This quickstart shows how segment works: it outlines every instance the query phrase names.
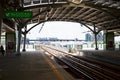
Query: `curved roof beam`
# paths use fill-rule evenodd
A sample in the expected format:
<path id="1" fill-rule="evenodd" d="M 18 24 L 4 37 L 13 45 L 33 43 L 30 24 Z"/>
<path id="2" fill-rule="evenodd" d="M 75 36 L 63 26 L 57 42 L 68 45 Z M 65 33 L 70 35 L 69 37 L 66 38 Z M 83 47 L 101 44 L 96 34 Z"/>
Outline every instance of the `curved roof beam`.
<path id="1" fill-rule="evenodd" d="M 83 25 L 89 29 L 94 33 L 94 29 L 93 31 L 89 26 L 84 23 L 80 21 L 79 23 Z"/>
<path id="2" fill-rule="evenodd" d="M 40 15 L 48 10 L 48 9 L 45 10 L 40 12 L 33 16 L 33 18 L 29 19 L 23 23 L 22 24 L 18 24 L 22 26 L 22 29 L 25 25 L 26 27 L 26 24 L 34 18 L 35 18 L 39 15 Z"/>
<path id="3" fill-rule="evenodd" d="M 111 7 L 105 7 L 106 6 L 92 5 L 92 4 L 85 3 L 84 2 L 78 5 L 73 4 L 73 3 L 69 2 L 69 4 L 64 4 L 64 6 L 63 7 L 74 6 L 75 7 L 77 6 L 77 7 L 83 7 L 84 8 L 84 7 L 92 8 L 94 10 L 94 9 L 98 11 L 101 11 L 104 12 L 106 16 L 109 16 L 114 19 L 113 20 L 117 20 L 119 22 L 120 18 L 115 15 L 114 15 L 114 12 L 116 12 L 119 9 L 111 8 Z M 56 20 L 58 19 L 58 20 L 64 20 L 64 18 L 61 19 L 58 19 L 60 17 L 56 18 Z M 91 23 L 91 24 L 95 24 L 93 21 L 90 22 L 89 23 Z M 87 21 L 82 21 L 85 24 L 85 23 L 88 23 Z M 73 20 L 75 21 L 78 22 L 78 20 L 77 21 L 75 19 L 71 19 L 73 21 Z M 68 19 L 67 20 L 69 20 L 70 21 L 70 18 Z M 70 1 L 70 0 L 67 0 L 67 1 Z M 76 0 L 73 0 L 73 1 L 76 1 Z M 77 1 L 80 1 L 80 0 L 77 0 Z M 110 11 L 113 10 L 113 12 Z M 48 20 L 51 18 L 48 18 Z M 120 12 L 119 10 L 118 12 Z M 84 0 L 83 1 L 84 1 Z M 87 1 L 87 0 L 86 0 Z M 89 1 L 89 0 L 88 0 Z M 55 6 L 55 5 L 54 5 Z M 54 8 L 54 7 L 53 8 Z M 83 15 L 84 16 L 84 15 Z M 52 17 L 53 17 L 53 16 Z M 66 17 L 65 17 L 66 18 Z M 66 20 L 66 19 L 65 19 Z M 31 20 L 30 20 L 31 21 Z M 96 25 L 97 26 L 97 25 Z M 101 26 L 101 25 L 100 25 Z"/>
<path id="4" fill-rule="evenodd" d="M 27 33 L 38 25 L 44 22 L 46 22 L 46 20 L 42 21 L 41 21 L 33 26 L 28 30 L 25 32 Z"/>

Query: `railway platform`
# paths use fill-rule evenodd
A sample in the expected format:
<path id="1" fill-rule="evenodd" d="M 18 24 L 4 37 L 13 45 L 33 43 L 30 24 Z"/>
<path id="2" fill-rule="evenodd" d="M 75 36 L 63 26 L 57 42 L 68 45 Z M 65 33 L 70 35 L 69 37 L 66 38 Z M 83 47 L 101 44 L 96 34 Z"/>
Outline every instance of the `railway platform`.
<path id="1" fill-rule="evenodd" d="M 27 52 L 21 53 L 21 56 L 15 56 L 15 54 L 11 54 L 4 56 L 0 55 L 0 80 L 76 80 L 73 77 L 60 66 L 55 62 L 48 57 L 48 56 L 43 53 L 38 51 L 39 52 L 33 51 L 35 52 Z"/>

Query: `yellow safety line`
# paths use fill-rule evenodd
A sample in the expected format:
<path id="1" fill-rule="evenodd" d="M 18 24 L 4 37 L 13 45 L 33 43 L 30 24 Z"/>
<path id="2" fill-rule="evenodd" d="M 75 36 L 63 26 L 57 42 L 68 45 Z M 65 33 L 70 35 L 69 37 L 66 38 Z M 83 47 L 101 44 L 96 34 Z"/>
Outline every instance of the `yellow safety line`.
<path id="1" fill-rule="evenodd" d="M 65 80 L 63 78 L 56 69 L 50 61 L 46 58 L 45 59 L 46 61 L 49 65 L 53 71 L 57 76 L 59 80 Z"/>

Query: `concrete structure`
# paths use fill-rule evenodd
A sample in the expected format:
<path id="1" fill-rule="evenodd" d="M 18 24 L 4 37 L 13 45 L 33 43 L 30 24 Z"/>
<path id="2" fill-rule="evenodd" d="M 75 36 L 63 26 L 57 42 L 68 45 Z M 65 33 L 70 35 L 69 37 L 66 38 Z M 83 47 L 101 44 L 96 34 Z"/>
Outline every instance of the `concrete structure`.
<path id="1" fill-rule="evenodd" d="M 11 32 L 13 33 L 7 32 L 6 35 L 6 51 L 7 53 L 16 52 L 16 37 L 15 33 Z"/>

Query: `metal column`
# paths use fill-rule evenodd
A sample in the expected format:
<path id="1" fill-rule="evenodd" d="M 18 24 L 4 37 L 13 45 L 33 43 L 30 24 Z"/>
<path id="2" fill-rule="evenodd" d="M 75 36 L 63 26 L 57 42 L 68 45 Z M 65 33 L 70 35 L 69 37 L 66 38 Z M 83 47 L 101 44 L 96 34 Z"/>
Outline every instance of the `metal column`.
<path id="1" fill-rule="evenodd" d="M 94 26 L 94 30 L 95 42 L 95 47 L 96 45 L 95 50 L 98 50 L 97 39 L 97 34 L 98 34 L 95 27 Z"/>
<path id="2" fill-rule="evenodd" d="M 0 45 L 1 43 L 1 33 L 2 23 L 3 13 L 3 9 L 0 3 Z"/>
<path id="3" fill-rule="evenodd" d="M 24 37 L 23 49 L 22 51 L 25 52 L 26 51 L 25 46 L 26 48 L 26 40 L 27 30 L 27 26 L 25 26 Z"/>
<path id="4" fill-rule="evenodd" d="M 103 41 L 104 42 L 103 47 L 104 50 L 107 50 L 106 45 L 107 45 L 106 42 L 107 42 L 106 39 L 107 30 L 102 31 L 104 32 Z"/>
<path id="5" fill-rule="evenodd" d="M 20 50 L 21 38 L 21 33 L 22 31 L 21 26 L 18 26 L 18 40 L 17 51 L 17 55 L 20 55 Z"/>
<path id="6" fill-rule="evenodd" d="M 2 19 L 0 17 L 0 45 L 1 43 L 1 33 L 2 23 Z"/>
<path id="7" fill-rule="evenodd" d="M 98 50 L 97 39 L 97 34 L 95 32 L 94 36 L 95 34 L 95 47 L 96 45 L 95 50 Z"/>

